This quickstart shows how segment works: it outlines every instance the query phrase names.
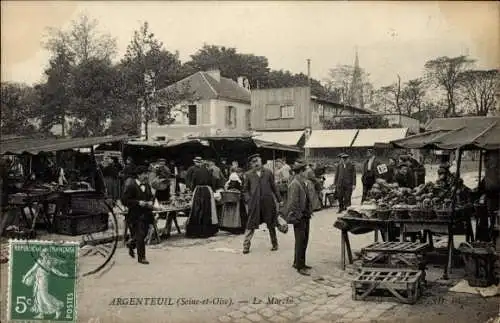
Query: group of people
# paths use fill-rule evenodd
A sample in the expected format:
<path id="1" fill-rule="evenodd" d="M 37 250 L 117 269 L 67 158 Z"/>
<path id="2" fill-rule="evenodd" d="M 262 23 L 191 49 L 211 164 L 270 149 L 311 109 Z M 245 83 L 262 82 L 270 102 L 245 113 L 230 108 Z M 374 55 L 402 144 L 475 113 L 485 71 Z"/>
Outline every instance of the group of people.
<path id="1" fill-rule="evenodd" d="M 279 249 L 277 230 L 279 216 L 294 226 L 294 232 L 296 241 L 293 265 L 301 275 L 308 275 L 310 267 L 306 265 L 305 258 L 309 234 L 309 220 L 313 213 L 314 185 L 308 178 L 311 168 L 299 159 L 289 168 L 286 194 L 281 193 L 273 171 L 263 166 L 261 156 L 257 154 L 248 157 L 249 170 L 245 172 L 233 163 L 226 178 L 223 170 L 212 161 L 206 161 L 199 157 L 194 158 L 193 164 L 187 171 L 185 180 L 187 188 L 193 192 L 191 210 L 186 225 L 186 237 L 206 238 L 215 235 L 221 227 L 215 197 L 221 188 L 241 191 L 241 207 L 240 212 L 242 227 L 240 233 L 244 233 L 243 246 L 243 254 L 248 254 L 255 231 L 261 224 L 266 224 L 270 237 L 272 252 Z M 153 202 L 163 187 L 159 184 L 166 182 L 160 174 L 165 172 L 162 161 L 153 168 L 155 175 L 151 175 L 151 169 L 146 166 L 137 166 L 127 171 L 121 201 L 128 209 L 127 220 L 132 237 L 128 244 L 130 257 L 135 257 L 136 250 L 139 264 L 148 264 L 144 242 L 148 228 L 153 220 Z M 286 204 L 283 195 L 287 195 Z"/>

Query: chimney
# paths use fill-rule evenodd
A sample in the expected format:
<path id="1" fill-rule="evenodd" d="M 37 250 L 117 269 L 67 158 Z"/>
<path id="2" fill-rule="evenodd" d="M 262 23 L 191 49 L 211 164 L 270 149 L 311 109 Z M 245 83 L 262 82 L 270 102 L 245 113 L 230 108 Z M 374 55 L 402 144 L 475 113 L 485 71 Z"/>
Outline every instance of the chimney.
<path id="1" fill-rule="evenodd" d="M 206 73 L 216 80 L 218 82 L 220 82 L 221 75 L 220 74 L 220 70 L 216 69 L 213 69 L 206 71 Z"/>

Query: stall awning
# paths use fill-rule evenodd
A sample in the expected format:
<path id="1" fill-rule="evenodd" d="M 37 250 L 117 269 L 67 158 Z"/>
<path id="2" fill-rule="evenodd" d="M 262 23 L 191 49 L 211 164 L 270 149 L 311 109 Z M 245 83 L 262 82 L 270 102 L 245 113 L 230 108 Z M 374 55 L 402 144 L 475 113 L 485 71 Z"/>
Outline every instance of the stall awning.
<path id="1" fill-rule="evenodd" d="M 306 143 L 304 147 L 307 148 L 343 148 L 350 147 L 352 144 L 358 131 L 357 129 L 346 129 L 344 130 L 313 130 L 309 139 Z"/>
<path id="2" fill-rule="evenodd" d="M 381 129 L 360 129 L 358 134 L 351 147 L 373 147 L 377 143 L 389 143 L 392 141 L 400 139 L 405 138 L 408 132 L 408 128 L 385 128 Z"/>
<path id="3" fill-rule="evenodd" d="M 127 145 L 136 146 L 154 147 L 163 148 L 170 148 L 187 144 L 195 144 L 195 143 L 203 145 L 203 144 L 208 145 L 208 143 L 204 143 L 202 140 L 196 139 L 170 139 L 172 140 L 160 141 L 131 141 L 127 142 Z"/>
<path id="4" fill-rule="evenodd" d="M 254 142 L 258 148 L 263 148 L 275 150 L 288 151 L 299 152 L 299 153 L 303 151 L 302 149 L 296 146 L 284 145 L 272 142 L 265 141 L 257 139 L 253 139 Z"/>
<path id="5" fill-rule="evenodd" d="M 261 132 L 255 135 L 254 138 L 262 141 L 271 142 L 283 145 L 292 146 L 297 146 L 300 140 L 304 134 L 304 131 L 286 131 L 282 132 Z"/>
<path id="6" fill-rule="evenodd" d="M 500 117 L 462 117 L 464 118 L 433 119 L 426 128 L 430 131 L 412 136 L 400 140 L 392 141 L 394 147 L 420 149 L 425 148 L 429 149 L 452 150 L 459 148 L 466 149 L 476 149 L 495 150 L 500 149 Z"/>
<path id="7" fill-rule="evenodd" d="M 19 154 L 26 153 L 35 155 L 41 152 L 51 152 L 60 151 L 78 148 L 92 147 L 96 145 L 112 142 L 127 140 L 130 137 L 127 135 L 120 136 L 112 136 L 96 137 L 60 139 L 54 138 L 34 139 L 21 138 L 17 140 L 0 141 L 0 154 Z"/>

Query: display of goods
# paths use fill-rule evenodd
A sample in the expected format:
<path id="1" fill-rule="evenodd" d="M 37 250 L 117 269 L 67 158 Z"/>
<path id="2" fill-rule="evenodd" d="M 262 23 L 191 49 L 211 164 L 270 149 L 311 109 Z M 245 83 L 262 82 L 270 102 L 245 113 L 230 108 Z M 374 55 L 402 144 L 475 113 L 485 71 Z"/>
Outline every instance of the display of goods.
<path id="1" fill-rule="evenodd" d="M 429 182 L 425 184 L 422 184 L 412 189 L 401 187 L 396 183 L 388 183 L 383 179 L 377 179 L 371 190 L 369 192 L 369 198 L 380 208 L 392 208 L 397 205 L 407 205 L 416 206 L 421 209 L 436 209 L 451 207 L 451 197 L 453 190 L 448 186 L 438 181 L 437 183 Z"/>

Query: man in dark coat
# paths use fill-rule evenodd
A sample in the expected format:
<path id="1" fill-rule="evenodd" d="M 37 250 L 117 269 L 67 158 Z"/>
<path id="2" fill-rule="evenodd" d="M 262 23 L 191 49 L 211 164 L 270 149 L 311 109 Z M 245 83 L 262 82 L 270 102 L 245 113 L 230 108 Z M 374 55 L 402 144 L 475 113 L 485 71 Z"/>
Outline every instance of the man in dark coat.
<path id="1" fill-rule="evenodd" d="M 372 187 L 375 182 L 376 178 L 383 178 L 388 169 L 386 165 L 382 164 L 377 158 L 375 153 L 373 149 L 368 149 L 367 153 L 368 157 L 363 166 L 362 179 L 363 188 L 362 199 L 361 203 L 366 200 L 368 193 Z"/>
<path id="2" fill-rule="evenodd" d="M 295 249 L 293 267 L 302 275 L 309 276 L 310 274 L 308 270 L 312 268 L 306 265 L 306 253 L 309 237 L 310 218 L 313 212 L 311 197 L 306 186 L 305 172 L 307 172 L 305 163 L 298 161 L 293 165 L 292 169 L 296 175 L 291 182 L 288 188 L 286 212 L 287 216 L 287 222 L 294 225 Z"/>
<path id="3" fill-rule="evenodd" d="M 249 157 L 249 164 L 251 168 L 245 175 L 245 179 L 243 188 L 243 192 L 248 208 L 248 217 L 247 228 L 243 245 L 243 253 L 248 254 L 250 250 L 251 240 L 254 234 L 255 230 L 259 228 L 260 224 L 266 223 L 269 232 L 272 245 L 272 251 L 278 250 L 278 243 L 276 231 L 277 219 L 277 209 L 276 200 L 282 206 L 282 200 L 276 185 L 274 176 L 272 172 L 262 167 L 262 161 L 260 155 L 256 154 Z"/>
<path id="4" fill-rule="evenodd" d="M 351 205 L 351 199 L 352 193 L 355 188 L 356 182 L 356 172 L 355 167 L 348 159 L 349 155 L 344 153 L 339 156 L 341 159 L 337 166 L 334 182 L 336 189 L 338 199 L 339 203 L 339 208 L 338 213 L 342 212 Z"/>
<path id="5" fill-rule="evenodd" d="M 142 264 L 150 264 L 146 259 L 145 240 L 149 227 L 153 220 L 152 210 L 154 198 L 148 183 L 148 168 L 145 166 L 138 166 L 134 172 L 134 176 L 128 178 L 125 183 L 122 198 L 122 203 L 128 208 L 127 221 L 131 232 L 132 240 L 128 242 L 129 253 L 131 257 L 135 257 L 134 251 L 137 247 L 138 262 Z"/>

